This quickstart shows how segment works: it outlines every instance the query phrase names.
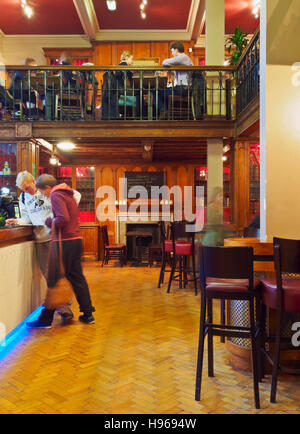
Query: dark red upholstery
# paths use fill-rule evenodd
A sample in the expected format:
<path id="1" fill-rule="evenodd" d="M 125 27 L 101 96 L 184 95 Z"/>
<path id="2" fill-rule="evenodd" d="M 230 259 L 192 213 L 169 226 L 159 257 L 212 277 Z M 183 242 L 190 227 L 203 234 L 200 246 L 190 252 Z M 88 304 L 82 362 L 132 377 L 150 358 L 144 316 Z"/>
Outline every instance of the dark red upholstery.
<path id="1" fill-rule="evenodd" d="M 282 284 L 284 297 L 283 298 L 283 310 L 289 312 L 300 312 L 300 279 L 294 279 L 283 279 Z M 261 281 L 262 299 L 264 304 L 270 308 L 275 309 L 277 308 L 276 301 L 277 303 L 277 287 L 275 279 L 262 279 Z"/>
<path id="2" fill-rule="evenodd" d="M 165 245 L 165 252 L 168 252 L 169 253 L 173 251 L 173 244 L 171 240 L 166 240 L 164 241 Z"/>
<path id="3" fill-rule="evenodd" d="M 232 292 L 248 292 L 248 279 L 224 279 L 210 278 L 206 278 L 206 291 Z M 255 278 L 253 284 L 253 290 L 259 290 L 260 280 Z"/>
<path id="4" fill-rule="evenodd" d="M 105 246 L 105 249 L 120 249 L 125 247 L 125 244 L 115 244 L 113 245 L 109 245 Z"/>
<path id="5" fill-rule="evenodd" d="M 192 255 L 192 243 L 188 242 L 184 242 L 182 241 L 180 242 L 176 241 L 175 244 L 175 253 L 178 255 Z"/>

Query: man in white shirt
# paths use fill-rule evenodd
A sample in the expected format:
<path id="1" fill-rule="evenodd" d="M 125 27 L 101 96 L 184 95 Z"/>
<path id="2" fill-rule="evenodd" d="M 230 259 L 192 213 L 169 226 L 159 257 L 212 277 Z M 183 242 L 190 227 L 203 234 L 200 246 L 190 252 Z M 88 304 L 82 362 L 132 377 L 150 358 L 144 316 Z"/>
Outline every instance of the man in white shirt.
<path id="1" fill-rule="evenodd" d="M 173 94 L 175 95 L 179 95 L 183 97 L 187 96 L 188 90 L 189 80 L 189 76 L 188 72 L 184 71 L 176 71 L 175 76 L 175 80 L 172 86 L 170 86 L 165 89 L 160 89 L 158 92 L 158 112 L 160 116 L 160 119 L 167 119 L 168 97 Z M 193 62 L 184 52 L 184 47 L 181 42 L 177 41 L 177 42 L 172 43 L 170 49 L 173 57 L 163 60 L 163 66 L 168 67 L 173 67 L 182 65 L 193 66 Z"/>
<path id="2" fill-rule="evenodd" d="M 34 229 L 36 256 L 42 273 L 47 281 L 47 275 L 48 259 L 51 240 L 51 230 L 44 224 L 47 218 L 53 218 L 51 199 L 43 195 L 36 187 L 34 177 L 27 171 L 23 171 L 18 174 L 16 181 L 17 187 L 22 190 L 22 192 L 19 198 L 19 205 L 21 218 L 15 219 L 9 219 L 5 222 L 9 225 L 15 224 L 18 225 L 33 225 Z M 64 322 L 69 321 L 74 317 L 69 304 L 59 309 L 58 313 L 61 315 Z M 74 190 L 74 198 L 79 205 L 81 194 Z"/>

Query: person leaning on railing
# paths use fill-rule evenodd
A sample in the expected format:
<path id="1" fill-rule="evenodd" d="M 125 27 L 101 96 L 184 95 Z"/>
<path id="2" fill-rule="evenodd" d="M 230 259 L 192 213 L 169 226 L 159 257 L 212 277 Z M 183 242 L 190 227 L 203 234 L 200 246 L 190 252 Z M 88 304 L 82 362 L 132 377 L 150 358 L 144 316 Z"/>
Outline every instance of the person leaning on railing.
<path id="1" fill-rule="evenodd" d="M 186 97 L 188 93 L 189 77 L 188 72 L 184 71 L 176 71 L 174 81 L 167 88 L 158 90 L 158 113 L 160 119 L 168 119 L 168 114 L 167 112 L 168 108 L 168 97 L 173 94 L 181 96 Z M 193 63 L 189 56 L 184 53 L 184 45 L 178 41 L 171 44 L 170 49 L 173 57 L 163 60 L 163 66 L 168 67 L 173 67 L 182 65 L 193 66 Z M 155 94 L 154 96 L 154 102 L 155 100 Z"/>

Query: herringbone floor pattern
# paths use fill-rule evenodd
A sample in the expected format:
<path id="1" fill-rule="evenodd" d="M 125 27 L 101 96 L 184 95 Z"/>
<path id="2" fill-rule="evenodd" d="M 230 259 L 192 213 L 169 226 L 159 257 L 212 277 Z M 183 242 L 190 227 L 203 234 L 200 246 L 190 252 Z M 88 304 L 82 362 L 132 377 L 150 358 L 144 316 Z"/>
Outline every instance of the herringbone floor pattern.
<path id="1" fill-rule="evenodd" d="M 192 287 L 181 291 L 175 287 L 171 294 L 166 294 L 166 288 L 156 289 L 159 268 L 118 268 L 111 266 L 99 267 L 99 263 L 87 263 L 84 269 L 91 289 L 93 300 L 97 310 L 95 314 L 96 325 L 85 325 L 75 321 L 72 325 L 61 327 L 58 318 L 53 329 L 31 331 L 0 364 L 0 413 L 44 413 L 48 414 L 63 413 L 69 414 L 78 413 L 132 414 L 143 413 L 159 414 L 210 413 L 256 413 L 253 404 L 252 377 L 236 371 L 227 364 L 226 348 L 216 340 L 215 349 L 215 378 L 207 378 L 206 362 L 204 366 L 203 393 L 201 402 L 194 402 L 194 388 L 199 316 L 199 297 L 194 296 Z M 261 386 L 262 413 L 298 413 L 300 409 L 300 377 L 287 376 L 279 380 L 278 404 L 269 404 L 270 377 Z M 77 318 L 78 310 L 74 303 L 74 310 Z M 216 316 L 219 309 L 216 305 Z"/>

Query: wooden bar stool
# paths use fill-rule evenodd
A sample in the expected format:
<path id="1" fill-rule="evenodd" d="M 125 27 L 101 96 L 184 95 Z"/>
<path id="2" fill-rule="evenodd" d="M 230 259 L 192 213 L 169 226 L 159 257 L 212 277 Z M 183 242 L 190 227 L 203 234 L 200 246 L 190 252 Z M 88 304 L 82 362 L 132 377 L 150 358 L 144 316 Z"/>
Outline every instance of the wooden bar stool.
<path id="1" fill-rule="evenodd" d="M 253 247 L 214 247 L 200 246 L 199 250 L 200 270 L 200 282 L 201 302 L 200 325 L 198 353 L 195 396 L 196 401 L 200 401 L 204 347 L 204 343 L 206 335 L 208 336 L 208 373 L 209 377 L 214 377 L 213 358 L 213 336 L 235 337 L 251 339 L 252 352 L 253 380 L 255 403 L 256 408 L 260 408 L 259 391 L 259 381 L 261 378 L 261 371 L 259 349 L 259 342 L 261 331 L 259 324 L 255 324 L 254 307 L 254 299 L 260 305 L 259 279 L 253 280 Z M 249 302 L 250 319 L 250 323 L 249 327 L 234 326 L 222 324 L 215 324 L 213 320 L 213 299 L 228 300 L 244 300 Z"/>
<path id="2" fill-rule="evenodd" d="M 188 282 L 194 282 L 195 294 L 197 296 L 197 280 L 199 280 L 199 274 L 196 269 L 195 260 L 195 233 L 188 230 L 188 226 L 193 223 L 182 221 L 180 222 L 171 222 L 172 250 L 173 254 L 171 264 L 172 264 L 167 293 L 170 292 L 172 281 L 179 281 L 179 286 L 181 290 L 183 284 L 184 288 L 185 288 Z M 192 262 L 192 267 L 187 266 L 190 259 Z M 193 277 L 189 279 L 187 274 L 192 273 Z M 177 267 L 177 262 L 180 265 Z M 180 274 L 175 274 L 177 272 Z"/>
<path id="3" fill-rule="evenodd" d="M 273 238 L 274 252 L 274 260 L 276 275 L 276 279 L 262 279 L 261 283 L 262 299 L 263 306 L 262 315 L 262 322 L 265 333 L 266 315 L 266 307 L 276 310 L 276 317 L 275 336 L 268 336 L 264 333 L 262 352 L 272 366 L 272 379 L 270 401 L 275 404 L 276 398 L 278 371 L 287 372 L 291 371 L 280 364 L 280 347 L 282 343 L 289 342 L 291 347 L 291 338 L 283 338 L 281 334 L 283 323 L 283 312 L 300 312 L 300 240 Z M 274 353 L 272 357 L 266 346 L 266 342 L 275 342 Z M 296 373 L 300 373 L 299 368 Z"/>
<path id="4" fill-rule="evenodd" d="M 101 226 L 101 230 L 104 249 L 104 254 L 102 264 L 102 268 L 105 262 L 107 265 L 110 259 L 116 259 L 120 260 L 121 266 L 126 265 L 127 253 L 126 245 L 124 244 L 109 244 L 108 232 L 106 224 L 105 226 Z"/>

